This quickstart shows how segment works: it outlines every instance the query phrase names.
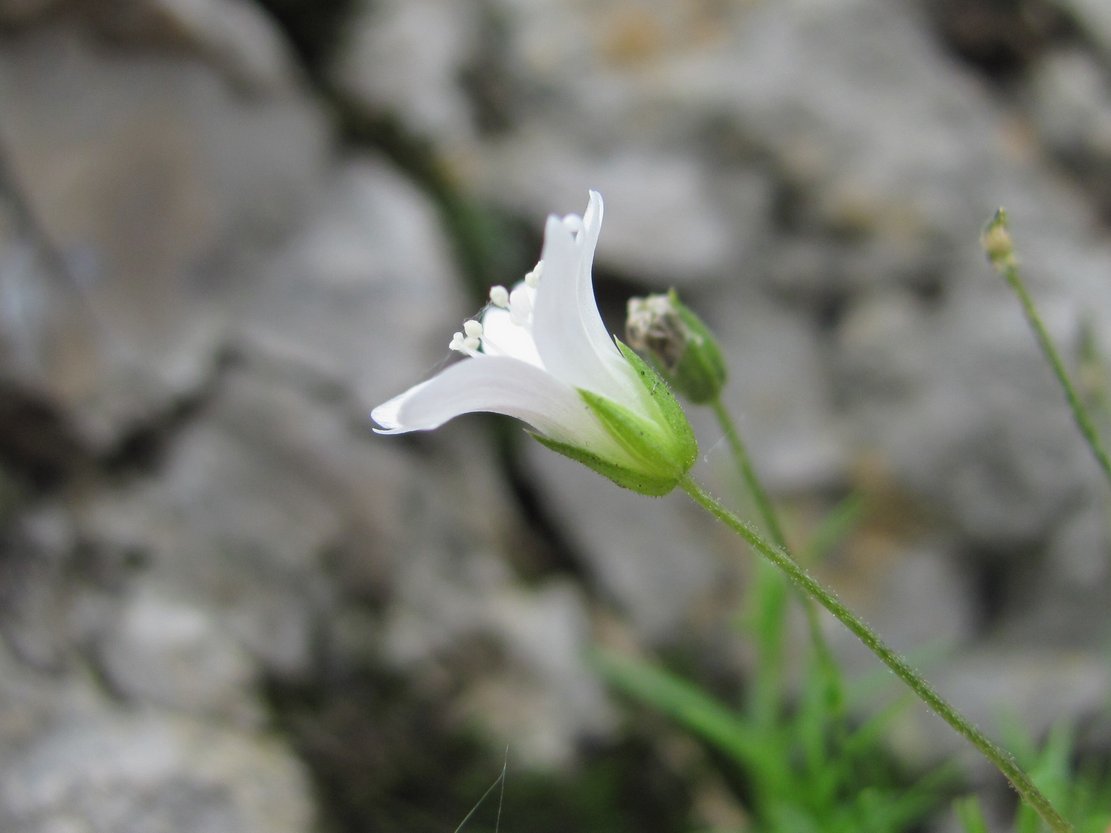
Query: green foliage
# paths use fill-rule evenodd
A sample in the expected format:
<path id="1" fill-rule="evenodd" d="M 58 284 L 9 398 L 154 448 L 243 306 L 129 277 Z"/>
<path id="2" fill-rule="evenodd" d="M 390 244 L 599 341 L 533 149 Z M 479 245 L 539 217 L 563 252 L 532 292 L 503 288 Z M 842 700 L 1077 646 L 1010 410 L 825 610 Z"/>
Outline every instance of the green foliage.
<path id="1" fill-rule="evenodd" d="M 727 704 L 693 681 L 650 662 L 606 652 L 596 654 L 595 664 L 613 687 L 658 710 L 712 750 L 725 765 L 725 778 L 739 784 L 738 799 L 751 812 L 760 833 L 896 833 L 909 829 L 939 808 L 951 771 L 930 773 L 913 783 L 899 772 L 883 743 L 883 733 L 898 705 L 857 726 L 850 722 L 836 670 L 824 661 L 820 651 L 815 651 L 804 672 L 801 688 L 790 709 L 784 666 L 786 622 L 791 599 L 782 576 L 772 568 L 761 565 L 741 623 L 755 642 L 758 657 L 755 672 L 742 707 Z M 860 504 L 854 498 L 832 513 L 829 524 L 816 536 L 822 548 L 831 547 L 859 516 Z"/>
<path id="2" fill-rule="evenodd" d="M 905 830 L 937 808 L 946 774 L 932 774 L 909 786 L 901 779 L 882 745 L 881 731 L 892 713 L 888 712 L 858 727 L 851 727 L 830 709 L 819 674 L 812 671 L 796 709 L 790 712 L 776 709 L 770 718 L 730 707 L 693 682 L 648 662 L 603 652 L 594 657 L 598 667 L 614 686 L 663 712 L 691 734 L 722 754 L 742 779 L 748 804 L 762 833 L 890 833 Z"/>

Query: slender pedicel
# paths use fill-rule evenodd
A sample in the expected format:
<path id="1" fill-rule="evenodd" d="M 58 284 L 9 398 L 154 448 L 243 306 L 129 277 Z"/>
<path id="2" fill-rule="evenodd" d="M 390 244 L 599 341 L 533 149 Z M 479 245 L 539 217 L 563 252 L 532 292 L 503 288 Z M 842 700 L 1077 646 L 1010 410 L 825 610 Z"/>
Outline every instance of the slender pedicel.
<path id="1" fill-rule="evenodd" d="M 1017 764 L 1011 755 L 993 742 L 936 691 L 897 653 L 883 642 L 876 633 L 826 589 L 783 550 L 764 540 L 755 529 L 723 506 L 689 477 L 685 477 L 679 484 L 692 500 L 730 528 L 762 556 L 786 574 L 788 578 L 830 612 L 894 673 L 931 709 L 974 746 L 1004 775 L 1019 794 L 1041 817 L 1054 833 L 1071 833 L 1071 826 Z"/>

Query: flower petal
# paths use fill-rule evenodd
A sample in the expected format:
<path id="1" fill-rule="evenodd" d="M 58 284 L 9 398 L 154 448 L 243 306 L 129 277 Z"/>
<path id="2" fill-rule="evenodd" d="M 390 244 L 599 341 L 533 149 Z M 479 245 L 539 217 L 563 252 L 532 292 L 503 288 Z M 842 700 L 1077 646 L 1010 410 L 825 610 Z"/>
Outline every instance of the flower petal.
<path id="1" fill-rule="evenodd" d="M 600 193 L 590 189 L 588 205 L 583 217 L 584 235 L 584 244 L 586 248 L 586 255 L 584 259 L 584 264 L 588 274 L 591 268 L 594 254 L 600 234 L 604 211 L 604 206 Z"/>
<path id="2" fill-rule="evenodd" d="M 511 313 L 508 309 L 490 308 L 483 314 L 482 322 L 484 331 L 483 340 L 483 352 L 489 356 L 509 356 L 539 367 L 543 366 L 533 338 L 531 328 L 513 322 Z"/>
<path id="3" fill-rule="evenodd" d="M 599 353 L 617 355 L 612 338 L 600 316 L 594 296 L 592 273 L 593 262 L 596 248 L 600 234 L 604 210 L 602 198 L 599 192 L 590 190 L 588 206 L 583 216 L 583 230 L 577 243 L 579 247 L 579 270 L 577 275 L 576 292 L 579 298 L 589 300 L 590 311 L 583 310 L 583 326 L 585 335 Z"/>
<path id="4" fill-rule="evenodd" d="M 392 434 L 435 429 L 456 416 L 481 411 L 500 413 L 520 419 L 545 435 L 564 442 L 593 449 L 600 454 L 611 454 L 622 460 L 627 456 L 594 416 L 576 391 L 539 368 L 514 358 L 499 356 L 478 355 L 453 365 L 431 379 L 415 386 L 374 409 L 370 416 L 381 428 L 375 428 L 377 433 Z"/>
<path id="5" fill-rule="evenodd" d="M 542 363 L 552 374 L 571 385 L 615 398 L 634 407 L 638 399 L 636 381 L 604 327 L 594 297 L 590 271 L 601 213 L 601 200 L 593 191 L 589 212 L 594 225 L 588 229 L 585 224 L 578 240 L 563 221 L 553 215 L 547 220 L 543 253 L 544 274 L 537 289 L 533 325 L 533 335 Z"/>

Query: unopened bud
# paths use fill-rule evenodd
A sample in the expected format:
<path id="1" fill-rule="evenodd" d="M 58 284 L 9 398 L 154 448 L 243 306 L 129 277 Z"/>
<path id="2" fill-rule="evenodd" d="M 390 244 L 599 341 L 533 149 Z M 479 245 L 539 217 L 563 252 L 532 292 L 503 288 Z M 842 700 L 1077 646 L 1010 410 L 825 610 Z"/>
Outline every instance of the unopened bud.
<path id="1" fill-rule="evenodd" d="M 1006 210 L 1000 207 L 986 226 L 981 236 L 981 244 L 990 262 L 998 270 L 1016 267 L 1017 261 L 1014 253 L 1013 242 L 1008 227 L 1008 220 Z"/>
<path id="2" fill-rule="evenodd" d="M 702 404 L 715 400 L 720 394 L 726 378 L 725 364 L 720 350 L 710 330 L 698 316 L 681 303 L 676 292 L 672 289 L 669 293 L 629 299 L 627 310 L 626 335 L 631 347 L 645 355 L 673 388 L 693 403 Z"/>

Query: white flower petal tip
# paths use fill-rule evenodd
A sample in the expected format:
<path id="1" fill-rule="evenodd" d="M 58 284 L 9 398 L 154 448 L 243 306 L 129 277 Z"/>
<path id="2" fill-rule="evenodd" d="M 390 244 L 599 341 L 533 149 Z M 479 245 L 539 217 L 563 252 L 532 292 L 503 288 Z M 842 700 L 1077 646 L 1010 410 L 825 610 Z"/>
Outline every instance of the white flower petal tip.
<path id="1" fill-rule="evenodd" d="M 605 329 L 594 298 L 591 269 L 604 213 L 601 194 L 591 190 L 585 215 L 550 216 L 547 221 L 541 262 L 510 290 L 498 285 L 490 290 L 490 304 L 451 338 L 450 348 L 469 357 L 372 410 L 376 433 L 391 434 L 434 429 L 461 414 L 486 411 L 508 415 L 526 422 L 542 444 L 592 468 L 622 486 L 644 494 L 659 495 L 672 491 L 697 458 L 697 444 L 685 415 L 664 381 L 630 349 L 614 342 Z"/>
<path id="2" fill-rule="evenodd" d="M 374 408 L 370 415 L 372 420 L 376 425 L 373 430 L 380 434 L 387 434 L 402 433 L 406 431 L 399 422 L 400 396 Z"/>

